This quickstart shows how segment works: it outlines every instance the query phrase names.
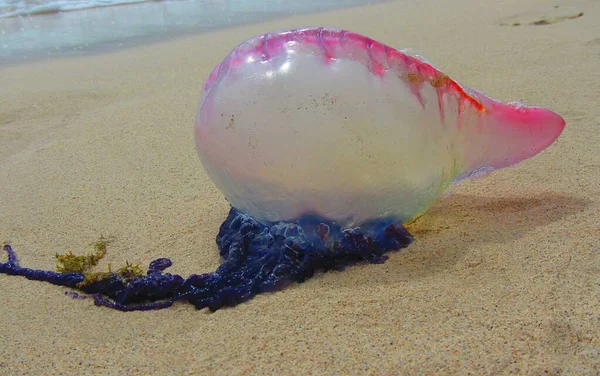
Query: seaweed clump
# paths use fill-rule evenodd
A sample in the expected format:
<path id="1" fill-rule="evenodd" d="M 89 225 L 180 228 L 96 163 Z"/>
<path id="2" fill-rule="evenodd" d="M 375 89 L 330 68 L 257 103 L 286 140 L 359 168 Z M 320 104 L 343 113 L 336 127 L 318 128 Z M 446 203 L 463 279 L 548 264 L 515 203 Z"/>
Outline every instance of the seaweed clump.
<path id="1" fill-rule="evenodd" d="M 216 239 L 223 261 L 214 273 L 192 274 L 188 278 L 164 272 L 173 263 L 167 257 L 152 261 L 145 272 L 137 265 L 128 263 L 116 271 L 98 272 L 90 272 L 106 254 L 107 242 L 103 239 L 94 244 L 94 253 L 86 256 L 76 256 L 70 252 L 57 256 L 57 271 L 38 270 L 20 266 L 17 256 L 10 245 L 4 244 L 4 250 L 8 256 L 7 262 L 0 264 L 0 273 L 25 277 L 75 289 L 87 295 L 82 295 L 76 292 L 66 292 L 74 298 L 93 298 L 96 305 L 124 311 L 150 310 L 171 307 L 176 301 L 187 301 L 199 309 L 207 308 L 213 312 L 225 306 L 234 306 L 251 299 L 258 294 L 280 290 L 294 282 L 301 283 L 319 271 L 340 270 L 359 262 L 382 263 L 387 259 L 386 253 L 408 246 L 414 240 L 404 227 L 382 220 L 371 222 L 357 228 L 341 228 L 334 223 L 325 222 L 315 216 L 306 216 L 294 222 L 261 223 L 233 207 L 221 227 Z"/>
<path id="2" fill-rule="evenodd" d="M 107 272 L 91 272 L 90 270 L 106 255 L 107 243 L 105 239 L 101 238 L 98 242 L 93 243 L 94 253 L 85 256 L 79 255 L 73 255 L 70 251 L 64 254 L 56 254 L 57 264 L 56 271 L 63 274 L 70 273 L 78 273 L 83 275 L 84 279 L 76 285 L 77 288 L 82 289 L 89 285 L 97 283 L 101 283 L 112 278 L 119 278 L 127 283 L 144 276 L 144 272 L 139 264 L 132 264 L 128 262 L 114 273 L 109 263 Z"/>
<path id="3" fill-rule="evenodd" d="M 93 244 L 94 249 L 94 253 L 84 256 L 79 256 L 73 255 L 71 251 L 70 251 L 65 254 L 56 254 L 57 264 L 56 270 L 61 273 L 85 273 L 98 264 L 98 263 L 106 254 L 106 250 L 107 242 L 101 236 L 101 239 Z"/>

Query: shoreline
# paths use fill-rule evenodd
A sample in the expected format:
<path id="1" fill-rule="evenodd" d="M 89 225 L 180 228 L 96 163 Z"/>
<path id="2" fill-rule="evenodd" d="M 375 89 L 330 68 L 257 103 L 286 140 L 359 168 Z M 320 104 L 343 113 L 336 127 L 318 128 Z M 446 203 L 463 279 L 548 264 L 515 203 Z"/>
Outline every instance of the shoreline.
<path id="1" fill-rule="evenodd" d="M 324 12 L 383 4 L 393 0 L 378 0 L 368 4 L 355 3 L 351 0 L 350 4 L 327 4 L 319 8 L 305 9 L 301 8 L 292 13 L 283 9 L 272 9 L 266 12 L 256 13 L 247 13 L 242 9 L 234 12 L 229 24 L 220 24 L 222 20 L 211 26 L 209 21 L 204 25 L 200 24 L 203 19 L 192 21 L 193 16 L 204 8 L 192 7 L 188 1 L 178 2 L 145 2 L 94 8 L 65 12 L 27 16 L 16 18 L 0 18 L 0 31 L 4 28 L 5 36 L 15 32 L 24 33 L 29 31 L 36 33 L 23 40 L 29 43 L 35 39 L 43 39 L 47 33 L 56 33 L 58 37 L 69 38 L 69 44 L 61 47 L 39 47 L 35 50 L 18 50 L 14 41 L 9 44 L 5 43 L 4 50 L 0 50 L 0 67 L 16 65 L 33 61 L 46 61 L 58 58 L 82 57 L 133 48 L 232 28 L 269 22 L 284 18 L 301 16 Z M 79 29 L 82 24 L 105 24 L 104 28 L 95 26 L 97 35 L 85 35 L 78 41 L 71 35 L 80 33 L 85 34 L 89 33 L 88 27 Z M 177 14 L 185 15 L 184 19 L 178 19 Z M 131 19 L 132 25 L 127 24 L 127 19 Z M 136 35 L 130 33 L 142 33 L 145 35 Z M 7 52 L 12 46 L 13 52 Z M 190 9 L 185 8 L 186 3 Z"/>

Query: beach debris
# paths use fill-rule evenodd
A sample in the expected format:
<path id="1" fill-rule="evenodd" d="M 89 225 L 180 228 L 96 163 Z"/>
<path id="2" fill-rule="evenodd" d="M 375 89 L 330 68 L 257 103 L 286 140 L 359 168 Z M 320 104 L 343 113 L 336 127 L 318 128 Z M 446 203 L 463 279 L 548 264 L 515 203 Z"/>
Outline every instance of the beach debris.
<path id="1" fill-rule="evenodd" d="M 399 51 L 367 37 L 348 31 L 325 28 L 307 28 L 264 34 L 241 43 L 216 66 L 205 83 L 197 115 L 195 131 L 197 152 L 206 171 L 232 207 L 216 238 L 223 261 L 215 272 L 184 277 L 163 272 L 172 264 L 166 257 L 153 261 L 144 274 L 138 265 L 129 264 L 115 272 L 91 273 L 90 268 L 96 265 L 106 251 L 106 243 L 99 243 L 93 256 L 61 255 L 58 272 L 21 268 L 10 244 L 3 245 L 9 261 L 0 264 L 0 273 L 19 275 L 77 289 L 93 298 L 96 304 L 124 311 L 166 308 L 178 301 L 187 301 L 199 309 L 207 307 L 212 311 L 244 302 L 261 293 L 279 290 L 294 282 L 302 282 L 318 271 L 339 270 L 358 262 L 382 263 L 388 252 L 407 247 L 414 239 L 404 226 L 424 214 L 453 181 L 479 176 L 516 164 L 541 152 L 558 138 L 566 123 L 556 112 L 515 102 L 504 104 L 453 80 L 420 55 Z M 84 296 L 70 291 L 70 295 L 79 299 Z"/>

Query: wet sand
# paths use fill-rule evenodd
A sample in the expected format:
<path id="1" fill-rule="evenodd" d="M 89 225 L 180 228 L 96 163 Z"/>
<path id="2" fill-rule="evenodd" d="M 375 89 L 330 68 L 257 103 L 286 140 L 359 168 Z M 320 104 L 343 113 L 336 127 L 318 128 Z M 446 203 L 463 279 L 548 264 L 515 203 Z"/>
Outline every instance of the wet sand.
<path id="1" fill-rule="evenodd" d="M 312 25 L 326 25 L 350 29 L 396 47 L 415 47 L 454 79 L 504 101 L 516 100 L 550 108 L 564 116 L 568 126 L 555 144 L 531 160 L 481 179 L 460 183 L 411 228 L 417 241 L 381 265 L 359 265 L 342 272 L 323 273 L 281 292 L 260 295 L 246 304 L 212 313 L 182 303 L 163 311 L 120 313 L 65 296 L 63 288 L 0 274 L 0 375 L 31 374 L 174 374 L 296 374 L 599 374 L 600 370 L 600 115 L 600 4 L 593 1 L 489 1 L 461 0 L 445 3 L 426 0 L 397 2 L 295 17 L 173 40 L 122 51 L 0 68 L 0 240 L 12 244 L 24 266 L 52 269 L 56 252 L 88 252 L 86 245 L 103 236 L 110 238 L 108 253 L 99 268 L 131 261 L 145 264 L 158 257 L 169 257 L 175 262 L 170 272 L 185 275 L 214 271 L 220 262 L 214 238 L 229 206 L 204 173 L 194 149 L 193 122 L 201 87 L 211 68 L 242 39 L 267 31 Z"/>

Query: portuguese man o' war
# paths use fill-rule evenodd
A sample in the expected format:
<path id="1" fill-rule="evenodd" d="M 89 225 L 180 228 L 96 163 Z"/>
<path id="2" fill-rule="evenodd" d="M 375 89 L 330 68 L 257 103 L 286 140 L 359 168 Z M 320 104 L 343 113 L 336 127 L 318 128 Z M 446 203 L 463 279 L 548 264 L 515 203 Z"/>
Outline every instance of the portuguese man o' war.
<path id="1" fill-rule="evenodd" d="M 316 28 L 262 35 L 244 42 L 229 54 L 213 71 L 205 85 L 203 99 L 197 116 L 196 143 L 203 164 L 211 177 L 233 206 L 257 219 L 271 221 L 292 220 L 309 211 L 345 226 L 354 226 L 375 218 L 387 218 L 396 222 L 408 222 L 424 212 L 439 196 L 451 181 L 481 169 L 496 169 L 515 164 L 540 152 L 558 137 L 564 126 L 563 119 L 549 110 L 500 103 L 457 83 L 427 63 L 358 34 L 340 30 Z"/>
<path id="2" fill-rule="evenodd" d="M 87 266 L 94 265 L 105 252 L 105 243 L 97 243 L 98 252 L 86 259 L 68 254 L 60 256 L 61 267 L 55 272 L 21 268 L 12 247 L 4 245 L 9 261 L 0 264 L 0 272 L 72 287 L 92 296 L 96 304 L 125 311 L 165 308 L 178 301 L 187 301 L 199 308 L 217 309 L 247 301 L 259 293 L 278 290 L 294 282 L 302 282 L 318 271 L 339 270 L 358 261 L 385 262 L 387 252 L 406 247 L 414 239 L 403 226 L 424 213 L 453 181 L 517 164 L 541 152 L 557 139 L 566 125 L 563 119 L 553 111 L 516 103 L 504 104 L 456 82 L 419 55 L 395 49 L 351 31 L 325 28 L 309 28 L 264 34 L 241 43 L 214 68 L 205 82 L 195 124 L 196 148 L 205 170 L 232 207 L 216 238 L 223 261 L 217 271 L 185 278 L 163 272 L 172 262 L 165 258 L 153 261 L 145 273 L 137 266 L 128 265 L 116 272 L 89 273 Z M 86 297 L 70 291 L 73 297 Z"/>

